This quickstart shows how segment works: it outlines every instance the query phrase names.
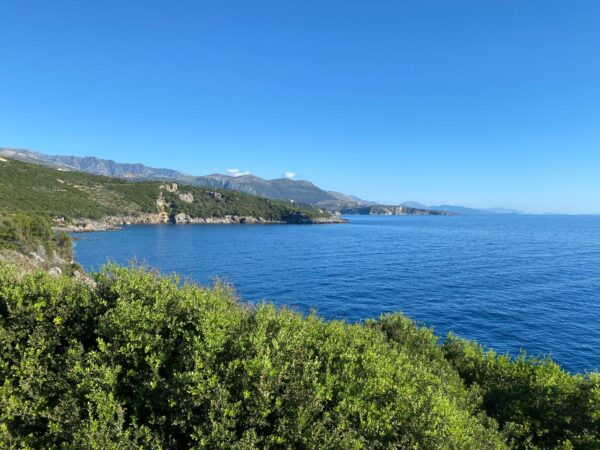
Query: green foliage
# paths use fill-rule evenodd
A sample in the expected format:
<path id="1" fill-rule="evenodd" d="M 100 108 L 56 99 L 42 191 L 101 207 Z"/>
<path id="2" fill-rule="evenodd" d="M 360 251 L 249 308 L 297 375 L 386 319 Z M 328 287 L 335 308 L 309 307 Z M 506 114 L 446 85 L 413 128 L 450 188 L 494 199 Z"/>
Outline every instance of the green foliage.
<path id="1" fill-rule="evenodd" d="M 129 204 L 123 199 L 113 195 L 109 187 L 102 187 L 113 179 L 102 177 L 95 177 L 82 173 L 61 171 L 33 164 L 29 164 L 14 160 L 0 163 L 0 207 L 11 212 L 27 212 L 51 217 L 53 216 L 99 218 L 106 215 L 114 215 L 121 211 L 134 212 L 138 210 L 137 205 Z M 125 182 L 120 180 L 114 180 L 118 183 Z"/>
<path id="2" fill-rule="evenodd" d="M 72 251 L 71 238 L 64 232 L 56 233 L 52 230 L 51 225 L 48 219 L 41 216 L 21 213 L 9 214 L 0 213 L 0 250 L 13 250 L 25 254 L 32 252 L 39 252 L 41 247 L 44 253 L 50 256 L 55 255 L 68 261 L 72 260 Z"/>
<path id="3" fill-rule="evenodd" d="M 0 448 L 81 448 L 104 449 L 152 448 L 316 448 L 333 449 L 422 448 L 466 449 L 525 448 L 599 448 L 600 378 L 598 374 L 571 376 L 549 361 L 505 357 L 483 352 L 478 345 L 450 337 L 441 347 L 431 329 L 420 328 L 399 313 L 357 325 L 324 320 L 263 304 L 253 307 L 240 303 L 230 288 L 219 283 L 210 289 L 181 283 L 179 279 L 162 277 L 138 268 L 128 269 L 110 265 L 94 276 L 95 284 L 66 277 L 52 278 L 42 272 L 24 275 L 6 267 L 0 268 Z"/>
<path id="4" fill-rule="evenodd" d="M 222 217 L 226 215 L 261 217 L 267 220 L 276 221 L 293 221 L 296 216 L 315 217 L 322 217 L 328 215 L 314 209 L 295 207 L 288 203 L 253 196 L 236 191 L 220 190 L 208 190 L 204 188 L 189 186 L 179 187 L 179 193 L 187 193 L 192 194 L 194 200 L 191 204 L 181 200 L 177 193 L 163 191 L 163 196 L 170 206 L 171 214 L 185 213 L 192 217 Z"/>
<path id="5" fill-rule="evenodd" d="M 182 212 L 194 217 L 205 218 L 232 215 L 262 217 L 268 220 L 295 222 L 298 217 L 322 217 L 329 215 L 316 209 L 295 207 L 287 203 L 265 199 L 242 193 L 218 190 L 220 197 L 211 194 L 211 190 L 190 186 L 179 185 L 180 193 L 193 193 L 194 201 L 186 204 L 177 194 L 161 190 L 161 182 L 132 182 L 117 178 L 97 176 L 78 172 L 64 171 L 14 160 L 0 163 L 0 208 L 8 212 L 24 212 L 52 217 L 99 219 L 106 216 L 131 215 L 160 212 L 157 201 L 161 192 L 167 202 L 166 211 L 171 217 Z"/>
<path id="6" fill-rule="evenodd" d="M 487 413 L 499 422 L 511 443 L 517 448 L 569 448 L 600 449 L 600 377 L 598 373 L 570 375 L 549 359 L 528 358 L 524 353 L 514 360 L 507 355 L 499 355 L 492 351 L 485 351 L 482 346 L 450 335 L 442 347 L 447 357 L 468 386 L 475 386 L 482 391 L 482 406 Z"/>
<path id="7" fill-rule="evenodd" d="M 9 448 L 332 448 L 505 448 L 502 438 L 490 421 L 472 413 L 470 394 L 456 376 L 446 380 L 421 357 L 391 344 L 386 334 L 374 327 L 327 321 L 262 304 L 255 308 L 240 304 L 227 286 L 204 289 L 136 269 L 132 270 L 109 266 L 95 276 L 96 288 L 66 277 L 53 279 L 42 273 L 21 276 L 4 267 L 0 272 L 0 447 Z"/>

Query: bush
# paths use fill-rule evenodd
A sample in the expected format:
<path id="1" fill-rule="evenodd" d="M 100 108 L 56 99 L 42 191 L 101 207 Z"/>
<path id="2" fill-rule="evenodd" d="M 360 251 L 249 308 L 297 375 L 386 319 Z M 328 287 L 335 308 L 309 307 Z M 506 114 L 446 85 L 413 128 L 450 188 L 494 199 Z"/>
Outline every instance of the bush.
<path id="1" fill-rule="evenodd" d="M 6 267 L 0 269 L 0 448 L 333 448 L 416 448 L 483 449 L 506 448 L 599 448 L 600 378 L 598 374 L 570 376 L 549 360 L 540 361 L 522 357 L 515 360 L 484 351 L 479 345 L 451 337 L 440 347 L 432 330 L 420 328 L 399 313 L 358 324 L 324 320 L 263 304 L 254 307 L 240 303 L 230 288 L 219 283 L 210 289 L 183 283 L 175 277 L 165 278 L 138 268 L 125 269 L 111 264 L 94 276 L 94 283 L 64 277 L 52 278 L 42 272 L 26 275 Z"/>
<path id="2" fill-rule="evenodd" d="M 50 256 L 58 256 L 69 261 L 72 259 L 72 246 L 71 239 L 66 233 L 62 232 L 56 233 L 52 230 L 50 221 L 45 217 L 37 215 L 22 213 L 4 214 L 0 213 L 0 250 L 13 250 L 25 254 L 38 251 L 40 247 Z"/>
<path id="3" fill-rule="evenodd" d="M 422 357 L 391 344 L 386 335 L 375 327 L 325 321 L 265 305 L 250 307 L 240 304 L 227 286 L 204 289 L 142 271 L 109 266 L 95 276 L 96 289 L 65 277 L 53 279 L 41 273 L 19 277 L 9 269 L 0 269 L 0 447 L 128 448 L 132 447 L 167 448 L 504 448 L 502 438 L 490 421 L 474 413 L 473 400 L 456 375 L 431 367 Z"/>
<path id="4" fill-rule="evenodd" d="M 513 360 L 507 355 L 499 355 L 491 350 L 485 351 L 482 346 L 450 335 L 442 347 L 446 356 L 469 386 L 477 386 L 482 392 L 482 406 L 488 415 L 498 420 L 510 442 L 518 448 L 569 448 L 600 449 L 600 377 L 598 373 L 570 375 L 549 359 L 536 359 L 523 354 Z"/>

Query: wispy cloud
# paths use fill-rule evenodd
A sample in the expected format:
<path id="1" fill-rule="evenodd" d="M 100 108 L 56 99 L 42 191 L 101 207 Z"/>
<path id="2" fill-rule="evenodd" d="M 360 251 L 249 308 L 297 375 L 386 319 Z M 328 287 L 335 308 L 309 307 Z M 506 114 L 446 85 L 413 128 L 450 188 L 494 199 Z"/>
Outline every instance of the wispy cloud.
<path id="1" fill-rule="evenodd" d="M 292 179 L 296 177 L 297 175 L 297 173 L 289 171 L 285 171 L 282 176 L 283 178 Z"/>
<path id="2" fill-rule="evenodd" d="M 233 169 L 227 169 L 226 171 L 228 175 L 236 177 L 247 175 L 251 175 L 249 171 L 240 171 L 239 169 L 235 168 Z"/>

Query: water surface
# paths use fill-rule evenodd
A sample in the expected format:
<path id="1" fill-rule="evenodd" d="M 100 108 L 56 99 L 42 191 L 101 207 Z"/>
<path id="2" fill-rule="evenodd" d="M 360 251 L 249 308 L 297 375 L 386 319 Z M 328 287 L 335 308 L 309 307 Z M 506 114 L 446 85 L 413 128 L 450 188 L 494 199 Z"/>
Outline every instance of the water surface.
<path id="1" fill-rule="evenodd" d="M 401 311 L 421 323 L 433 327 L 440 336 L 449 331 L 492 347 L 501 352 L 517 353 L 522 348 L 535 355 L 549 354 L 570 371 L 600 369 L 600 217 L 568 216 L 461 216 L 455 217 L 351 216 L 349 225 L 148 225 L 129 226 L 120 231 L 77 234 L 76 259 L 88 270 L 97 268 L 108 260 L 124 264 L 135 257 L 166 273 L 174 272 L 204 284 L 210 284 L 216 276 L 231 282 L 244 299 L 252 301 L 267 300 L 305 312 L 314 308 L 321 316 L 355 321 L 378 316 L 384 312 Z"/>

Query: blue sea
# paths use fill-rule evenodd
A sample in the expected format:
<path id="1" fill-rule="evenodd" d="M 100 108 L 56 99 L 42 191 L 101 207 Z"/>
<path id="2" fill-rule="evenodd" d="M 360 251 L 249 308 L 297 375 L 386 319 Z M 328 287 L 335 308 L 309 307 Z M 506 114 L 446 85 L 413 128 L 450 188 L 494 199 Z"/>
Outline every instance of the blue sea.
<path id="1" fill-rule="evenodd" d="M 348 225 L 151 225 L 128 226 L 119 231 L 77 234 L 76 259 L 88 270 L 96 269 L 109 260 L 123 264 L 135 258 L 168 274 L 174 272 L 202 284 L 211 284 L 216 277 L 230 282 L 244 300 L 255 302 L 265 300 L 306 312 L 315 309 L 322 317 L 356 321 L 377 317 L 382 313 L 401 311 L 421 324 L 432 327 L 440 337 L 451 331 L 462 337 L 473 339 L 500 352 L 516 355 L 522 349 L 536 356 L 549 355 L 571 372 L 600 369 L 600 217 L 491 215 L 443 217 L 429 216 L 350 216 Z"/>

